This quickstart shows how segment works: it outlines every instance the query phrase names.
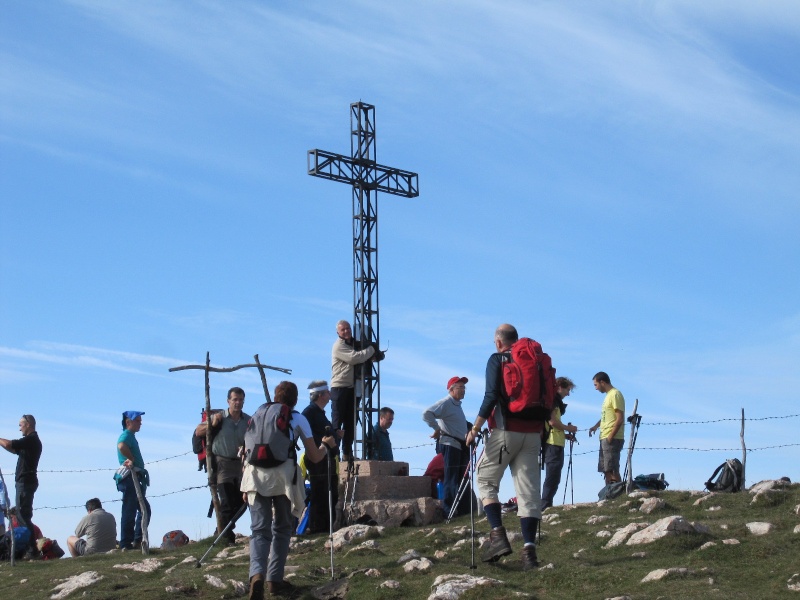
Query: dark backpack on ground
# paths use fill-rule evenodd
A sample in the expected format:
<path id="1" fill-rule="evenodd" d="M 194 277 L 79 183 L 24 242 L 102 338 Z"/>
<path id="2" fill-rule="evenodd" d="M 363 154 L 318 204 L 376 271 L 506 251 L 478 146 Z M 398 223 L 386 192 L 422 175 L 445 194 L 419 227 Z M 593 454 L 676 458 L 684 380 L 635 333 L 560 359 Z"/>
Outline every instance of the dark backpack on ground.
<path id="1" fill-rule="evenodd" d="M 743 479 L 743 464 L 737 459 L 728 459 L 727 461 L 716 468 L 709 480 L 705 483 L 705 487 L 712 492 L 736 492 L 741 491 Z"/>
<path id="2" fill-rule="evenodd" d="M 653 473 L 655 474 L 643 475 L 637 475 L 633 480 L 634 487 L 640 490 L 664 490 L 669 486 L 668 482 L 664 479 L 664 473 Z"/>
<path id="3" fill-rule="evenodd" d="M 21 559 L 25 554 L 29 546 L 30 534 L 30 530 L 25 527 L 18 526 L 13 529 L 15 553 L 15 559 Z M 10 560 L 12 543 L 11 542 L 11 530 L 4 533 L 0 538 L 0 560 Z"/>
<path id="4" fill-rule="evenodd" d="M 529 338 L 521 338 L 511 346 L 511 358 L 503 363 L 502 370 L 504 387 L 509 400 L 504 413 L 515 419 L 548 421 L 554 404 L 556 388 L 555 373 L 550 357 L 543 352 L 540 344 Z"/>
<path id="5" fill-rule="evenodd" d="M 260 406 L 250 419 L 244 436 L 246 461 L 251 465 L 263 468 L 270 468 L 278 466 L 291 458 L 296 462 L 297 454 L 295 444 L 290 432 L 290 425 L 292 410 L 285 404 L 269 402 Z"/>
<path id="6" fill-rule="evenodd" d="M 601 489 L 598 493 L 598 500 L 608 500 L 616 498 L 626 491 L 626 482 L 621 481 L 608 484 Z"/>

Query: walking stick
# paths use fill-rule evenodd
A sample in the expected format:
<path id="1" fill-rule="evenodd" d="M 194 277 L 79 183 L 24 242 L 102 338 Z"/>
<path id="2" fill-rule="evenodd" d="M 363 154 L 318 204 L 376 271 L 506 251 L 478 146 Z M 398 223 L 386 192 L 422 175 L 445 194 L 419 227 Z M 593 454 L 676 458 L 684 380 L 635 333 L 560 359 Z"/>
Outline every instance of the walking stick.
<path id="1" fill-rule="evenodd" d="M 241 517 L 248 506 L 245 502 L 240 508 L 213 542 L 212 544 L 204 554 L 196 563 L 196 568 L 200 568 L 203 561 L 209 553 L 218 542 L 228 531 L 239 518 Z"/>
<path id="2" fill-rule="evenodd" d="M 142 517 L 141 521 L 142 535 L 142 539 L 141 546 L 142 554 L 147 555 L 149 554 L 149 539 L 148 528 L 150 515 L 145 502 L 144 496 L 142 492 L 137 472 L 139 468 L 133 467 L 130 474 L 134 485 Z"/>
<path id="3" fill-rule="evenodd" d="M 570 482 L 571 500 L 572 504 L 574 504 L 574 481 L 573 458 L 573 447 L 574 443 L 579 443 L 574 437 L 575 434 L 571 434 L 574 439 L 570 439 L 569 452 L 569 460 L 568 465 L 567 478 Z M 566 494 L 566 486 L 565 484 L 564 492 L 564 496 L 562 500 L 562 504 L 565 504 Z M 567 425 L 571 425 L 570 421 Z"/>
<path id="4" fill-rule="evenodd" d="M 333 516 L 332 483 L 332 457 L 331 459 L 332 450 L 327 448 L 327 473 L 328 495 L 329 521 L 329 533 L 330 555 L 331 580 L 334 580 L 334 553 L 333 536 Z"/>

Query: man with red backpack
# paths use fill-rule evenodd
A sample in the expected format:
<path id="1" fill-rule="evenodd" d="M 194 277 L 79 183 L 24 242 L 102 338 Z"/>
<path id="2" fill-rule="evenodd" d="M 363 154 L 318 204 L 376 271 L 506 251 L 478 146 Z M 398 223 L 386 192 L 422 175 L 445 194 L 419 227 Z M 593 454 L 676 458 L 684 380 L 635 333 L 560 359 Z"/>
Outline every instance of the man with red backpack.
<path id="1" fill-rule="evenodd" d="M 485 395 L 472 429 L 466 434 L 465 443 L 470 446 L 485 423 L 489 422 L 490 434 L 482 456 L 477 466 L 477 488 L 491 529 L 489 544 L 482 557 L 483 562 L 493 562 L 513 552 L 502 522 L 501 504 L 499 498 L 499 483 L 506 469 L 511 468 L 524 544 L 521 558 L 524 571 L 538 567 L 535 543 L 535 535 L 540 517 L 540 471 L 538 462 L 544 421 L 508 410 L 514 399 L 506 392 L 504 365 L 512 360 L 512 348 L 519 339 L 517 331 L 512 325 L 504 324 L 497 328 L 494 339 L 497 352 L 491 355 L 487 363 Z M 542 389 L 555 382 L 551 367 L 546 372 L 540 371 L 540 380 L 552 382 L 542 385 Z M 548 390 L 549 402 L 552 403 L 554 390 Z"/>

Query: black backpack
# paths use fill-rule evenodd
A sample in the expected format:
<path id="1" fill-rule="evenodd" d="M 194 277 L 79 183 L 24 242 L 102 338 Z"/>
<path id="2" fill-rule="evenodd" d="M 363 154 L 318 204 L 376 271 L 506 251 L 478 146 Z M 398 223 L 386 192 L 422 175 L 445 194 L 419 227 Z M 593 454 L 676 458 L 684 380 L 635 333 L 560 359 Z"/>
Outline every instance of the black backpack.
<path id="1" fill-rule="evenodd" d="M 665 479 L 663 473 L 652 473 L 654 474 L 642 475 L 637 475 L 633 480 L 634 487 L 640 490 L 655 490 L 659 491 L 664 490 L 670 485 Z"/>
<path id="2" fill-rule="evenodd" d="M 709 480 L 705 483 L 705 487 L 712 492 L 736 492 L 741 491 L 743 480 L 743 465 L 737 458 L 729 459 L 715 469 Z"/>

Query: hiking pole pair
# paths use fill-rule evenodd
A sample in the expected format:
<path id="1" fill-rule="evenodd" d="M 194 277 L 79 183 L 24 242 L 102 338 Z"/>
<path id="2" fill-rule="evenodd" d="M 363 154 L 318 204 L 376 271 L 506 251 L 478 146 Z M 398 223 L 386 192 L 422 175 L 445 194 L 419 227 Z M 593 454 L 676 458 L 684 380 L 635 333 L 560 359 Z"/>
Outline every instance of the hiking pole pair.
<path id="1" fill-rule="evenodd" d="M 574 481 L 573 458 L 573 444 L 578 443 L 573 434 L 573 439 L 569 439 L 569 458 L 567 474 L 567 478 L 570 484 L 571 498 L 571 503 L 574 504 Z M 566 486 L 565 484 L 564 492 L 564 496 L 562 500 L 562 504 L 565 504 L 566 494 Z M 567 424 L 571 426 L 571 422 Z"/>
<path id="2" fill-rule="evenodd" d="M 196 568 L 200 568 L 203 561 L 213 548 L 243 514 L 249 505 L 245 503 L 240 508 L 217 537 L 202 557 L 196 563 Z"/>
<path id="3" fill-rule="evenodd" d="M 475 557 L 475 517 L 474 513 L 475 507 L 474 480 L 476 461 L 475 457 L 478 443 L 483 439 L 484 432 L 478 432 L 475 439 L 473 440 L 472 449 L 468 466 L 468 470 L 470 474 L 470 513 L 471 535 L 471 562 L 470 569 L 477 569 Z"/>
<path id="4" fill-rule="evenodd" d="M 471 466 L 471 462 L 474 460 L 478 442 L 483 438 L 483 432 L 477 432 L 473 441 L 473 448 L 470 453 L 470 458 L 465 470 L 457 492 L 456 497 L 450 509 L 446 522 L 448 523 L 452 520 L 466 490 L 467 485 L 470 481 L 470 477 L 472 473 Z"/>
<path id="5" fill-rule="evenodd" d="M 327 465 L 328 504 L 329 514 L 329 534 L 330 556 L 330 562 L 331 580 L 334 580 L 334 554 L 333 535 L 334 515 L 332 487 L 332 457 L 333 449 L 326 447 Z M 326 425 L 325 432 L 327 435 L 331 435 L 331 427 Z"/>

